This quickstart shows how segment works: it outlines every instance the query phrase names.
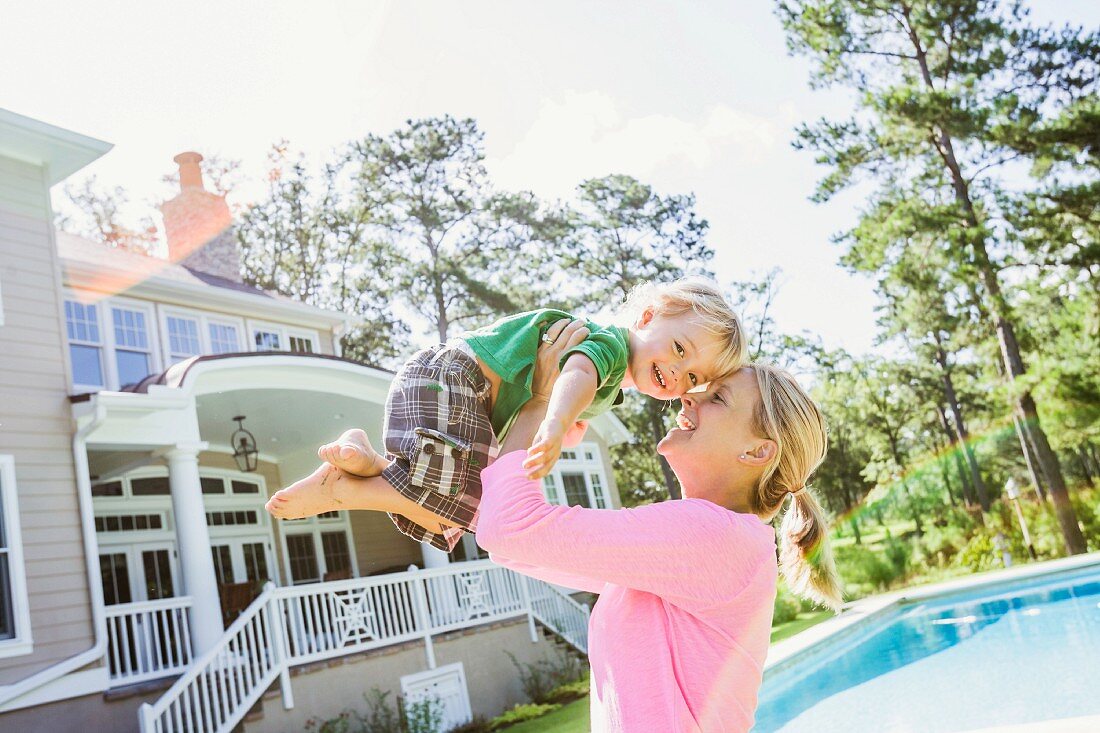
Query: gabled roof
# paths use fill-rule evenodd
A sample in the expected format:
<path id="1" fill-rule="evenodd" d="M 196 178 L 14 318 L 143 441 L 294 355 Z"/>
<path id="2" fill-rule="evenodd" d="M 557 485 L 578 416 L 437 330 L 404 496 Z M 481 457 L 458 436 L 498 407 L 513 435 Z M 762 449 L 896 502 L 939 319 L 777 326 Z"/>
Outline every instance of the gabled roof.
<path id="1" fill-rule="evenodd" d="M 45 167 L 49 184 L 53 185 L 102 156 L 112 148 L 112 144 L 93 138 L 0 108 L 0 154 Z"/>
<path id="2" fill-rule="evenodd" d="M 65 283 L 71 287 L 86 289 L 112 294 L 133 295 L 159 301 L 215 307 L 233 308 L 236 313 L 243 307 L 249 316 L 283 321 L 289 318 L 293 321 L 333 325 L 348 322 L 347 314 L 315 307 L 273 292 L 189 268 L 165 259 L 109 246 L 66 232 L 57 231 L 56 238 Z"/>

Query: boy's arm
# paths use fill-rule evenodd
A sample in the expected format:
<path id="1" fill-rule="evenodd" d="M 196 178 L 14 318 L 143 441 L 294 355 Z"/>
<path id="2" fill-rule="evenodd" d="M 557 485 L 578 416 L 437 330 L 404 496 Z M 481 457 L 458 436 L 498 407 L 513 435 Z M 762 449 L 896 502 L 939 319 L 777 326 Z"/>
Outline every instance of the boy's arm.
<path id="1" fill-rule="evenodd" d="M 585 354 L 575 353 L 569 357 L 552 389 L 546 415 L 528 452 L 529 460 L 527 466 L 530 479 L 540 479 L 549 473 L 560 454 L 563 439 L 566 433 L 575 423 L 580 415 L 591 403 L 595 397 L 599 378 L 595 366 Z"/>

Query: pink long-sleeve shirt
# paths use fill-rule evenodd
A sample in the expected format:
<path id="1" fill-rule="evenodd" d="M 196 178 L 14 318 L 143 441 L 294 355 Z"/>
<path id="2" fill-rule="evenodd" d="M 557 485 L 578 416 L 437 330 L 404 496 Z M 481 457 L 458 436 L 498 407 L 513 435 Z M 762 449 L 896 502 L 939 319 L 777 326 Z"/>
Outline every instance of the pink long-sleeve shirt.
<path id="1" fill-rule="evenodd" d="M 550 505 L 545 501 L 538 483 L 527 479 L 521 465 L 526 453 L 518 450 L 501 457 L 482 473 L 483 491 L 476 539 L 496 562 L 539 579 L 600 594 L 589 626 L 589 654 L 592 671 L 591 718 L 593 732 L 655 733 L 748 731 L 752 726 L 770 634 L 777 575 L 775 532 L 755 515 L 736 513 L 702 499 L 675 500 L 631 509 L 601 510 Z"/>

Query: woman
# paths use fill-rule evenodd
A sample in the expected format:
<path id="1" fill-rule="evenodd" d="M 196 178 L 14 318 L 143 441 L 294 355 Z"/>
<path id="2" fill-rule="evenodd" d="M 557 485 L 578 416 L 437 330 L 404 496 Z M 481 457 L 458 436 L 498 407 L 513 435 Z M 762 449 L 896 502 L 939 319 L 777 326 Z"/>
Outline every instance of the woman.
<path id="1" fill-rule="evenodd" d="M 775 536 L 769 524 L 789 494 L 793 498 L 782 523 L 781 567 L 791 589 L 835 609 L 841 600 L 821 509 L 805 485 L 827 452 L 824 420 L 816 405 L 786 372 L 756 364 L 710 386 L 704 394 L 684 395 L 677 425 L 656 447 L 677 474 L 685 499 L 618 511 L 547 505 L 537 484 L 525 478 L 526 451 L 546 409 L 544 400 L 531 400 L 510 430 L 496 462 L 483 472 L 483 496 L 476 540 L 498 562 L 534 577 L 601 594 L 590 621 L 589 652 L 592 669 L 592 731 L 744 731 L 750 729 L 769 639 L 777 573 Z M 554 343 L 540 357 L 538 379 L 552 382 L 559 347 Z"/>
<path id="2" fill-rule="evenodd" d="M 705 393 L 684 396 L 677 426 L 657 446 L 679 477 L 685 499 L 614 511 L 549 505 L 536 482 L 527 478 L 527 450 L 543 418 L 561 354 L 586 336 L 580 322 L 558 322 L 550 331 L 551 342 L 540 348 L 532 399 L 517 417 L 494 464 L 485 469 L 477 541 L 497 562 L 535 577 L 601 594 L 590 621 L 589 650 L 592 669 L 592 730 L 636 733 L 747 731 L 751 726 L 769 640 L 777 574 L 775 535 L 769 524 L 789 495 L 793 498 L 780 528 L 783 541 L 779 564 L 791 589 L 835 609 L 841 600 L 821 510 L 805 484 L 826 454 L 826 435 L 821 411 L 789 375 L 770 366 L 751 366 L 709 386 Z M 421 523 L 439 519 L 378 480 L 355 478 L 341 472 L 330 482 L 324 468 L 317 475 L 319 510 L 363 508 L 399 512 Z"/>

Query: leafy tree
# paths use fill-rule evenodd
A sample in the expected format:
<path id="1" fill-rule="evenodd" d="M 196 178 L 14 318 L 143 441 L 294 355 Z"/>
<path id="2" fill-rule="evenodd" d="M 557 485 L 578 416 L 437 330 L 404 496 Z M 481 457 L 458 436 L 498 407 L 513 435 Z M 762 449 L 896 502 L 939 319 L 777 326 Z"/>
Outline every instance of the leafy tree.
<path id="1" fill-rule="evenodd" d="M 302 155 L 292 156 L 284 141 L 271 148 L 267 196 L 243 212 L 236 229 L 246 282 L 318 306 L 355 316 L 359 325 L 341 337 L 343 355 L 374 365 L 391 366 L 408 351 L 408 327 L 396 317 L 390 307 L 391 288 L 379 273 L 390 252 L 373 238 L 369 227 L 371 213 L 347 184 L 347 172 L 343 160 L 323 166 L 319 174 L 311 174 Z"/>
<path id="2" fill-rule="evenodd" d="M 1032 143 L 1062 120 L 1066 138 L 1090 128 L 1066 116 L 1070 110 L 1087 112 L 1100 84 L 1100 35 L 1075 29 L 1056 30 L 1029 26 L 1020 4 L 980 0 L 783 0 L 778 6 L 791 51 L 808 56 L 814 63 L 813 84 L 847 86 L 858 93 L 856 115 L 845 121 L 824 121 L 801 128 L 799 146 L 818 151 L 818 160 L 833 169 L 819 184 L 817 199 L 823 201 L 857 181 L 876 183 L 870 212 L 843 240 L 852 249 L 870 242 L 881 248 L 904 247 L 911 232 L 937 232 L 955 276 L 980 283 L 981 299 L 996 332 L 1013 403 L 1048 484 L 1068 553 L 1086 550 L 1060 466 L 1043 427 L 1024 360 L 1012 295 L 999 275 L 1012 243 L 1004 230 L 1000 202 L 1007 195 L 1006 167 L 1041 150 Z"/>
<path id="3" fill-rule="evenodd" d="M 359 209 L 368 215 L 371 228 L 387 256 L 378 262 L 378 276 L 391 285 L 392 297 L 425 319 L 441 342 L 446 340 L 454 328 L 475 327 L 502 315 L 546 302 L 547 270 L 565 226 L 560 214 L 541 205 L 531 193 L 499 193 L 492 188 L 484 164 L 483 134 L 472 119 L 445 117 L 411 120 L 387 136 L 369 135 L 349 148 L 344 162 L 355 170 L 355 185 Z"/>
<path id="4" fill-rule="evenodd" d="M 622 303 L 634 288 L 645 281 L 670 281 L 689 274 L 711 275 L 706 267 L 714 252 L 704 243 L 709 224 L 696 213 L 694 196 L 687 194 L 660 195 L 649 186 L 627 175 L 612 175 L 582 182 L 578 188 L 576 205 L 570 213 L 571 228 L 568 239 L 561 251 L 559 285 L 580 306 L 594 312 Z M 655 476 L 662 477 L 665 496 L 680 498 L 680 485 L 666 460 L 652 449 L 672 426 L 670 404 L 631 392 L 616 412 L 640 442 L 614 448 L 617 481 L 622 486 L 632 486 L 632 503 L 661 499 Z"/>
<path id="5" fill-rule="evenodd" d="M 157 244 L 157 230 L 151 216 L 142 216 L 136 229 L 126 224 L 124 211 L 129 204 L 129 196 L 123 188 L 118 186 L 111 188 L 100 186 L 94 174 L 77 183 L 66 183 L 63 190 L 71 206 L 64 207 L 69 210 L 58 214 L 56 224 L 61 230 L 91 239 L 111 247 L 147 254 Z"/>

